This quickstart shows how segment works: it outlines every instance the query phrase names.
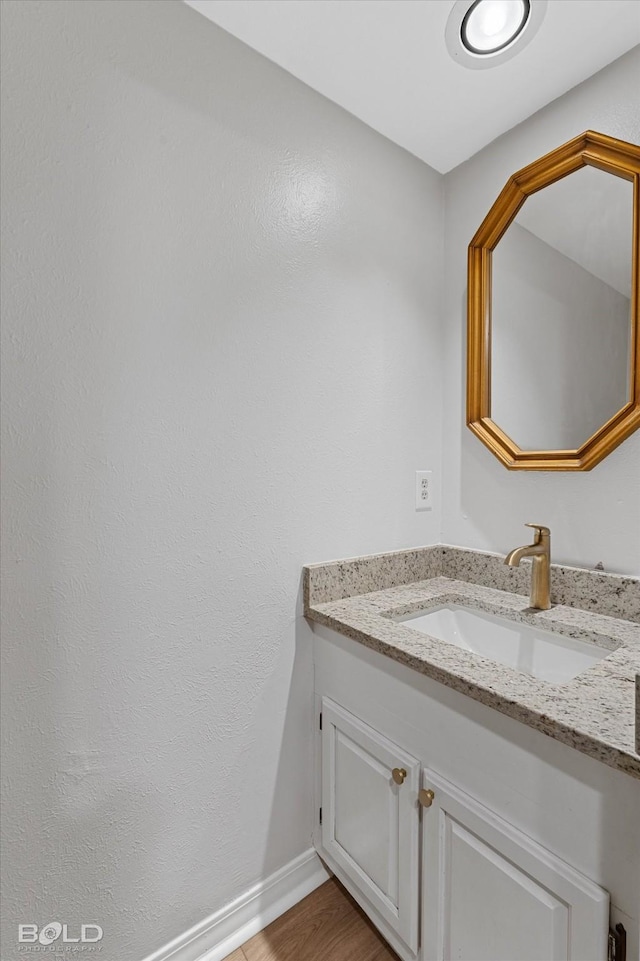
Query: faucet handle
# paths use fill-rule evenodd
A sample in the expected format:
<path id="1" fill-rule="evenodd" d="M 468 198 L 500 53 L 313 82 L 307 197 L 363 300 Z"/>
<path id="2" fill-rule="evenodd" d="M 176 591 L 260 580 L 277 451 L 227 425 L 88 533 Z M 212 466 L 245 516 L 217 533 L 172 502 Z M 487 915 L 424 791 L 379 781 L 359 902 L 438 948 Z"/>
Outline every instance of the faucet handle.
<path id="1" fill-rule="evenodd" d="M 550 537 L 550 529 L 545 526 L 533 523 L 526 523 L 525 526 L 532 528 L 536 531 L 536 538 L 535 542 L 538 543 L 542 538 L 544 536 Z"/>

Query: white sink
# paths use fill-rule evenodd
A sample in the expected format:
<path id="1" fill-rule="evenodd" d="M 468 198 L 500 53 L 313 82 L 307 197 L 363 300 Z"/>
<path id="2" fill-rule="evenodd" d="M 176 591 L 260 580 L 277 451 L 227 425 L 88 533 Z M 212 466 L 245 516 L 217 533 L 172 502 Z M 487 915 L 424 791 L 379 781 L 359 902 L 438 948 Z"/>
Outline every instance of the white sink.
<path id="1" fill-rule="evenodd" d="M 595 644 L 501 618 L 485 612 L 470 609 L 454 604 L 447 604 L 428 611 L 393 617 L 395 622 L 405 622 L 406 626 L 546 681 L 557 684 L 565 684 L 612 652 Z"/>

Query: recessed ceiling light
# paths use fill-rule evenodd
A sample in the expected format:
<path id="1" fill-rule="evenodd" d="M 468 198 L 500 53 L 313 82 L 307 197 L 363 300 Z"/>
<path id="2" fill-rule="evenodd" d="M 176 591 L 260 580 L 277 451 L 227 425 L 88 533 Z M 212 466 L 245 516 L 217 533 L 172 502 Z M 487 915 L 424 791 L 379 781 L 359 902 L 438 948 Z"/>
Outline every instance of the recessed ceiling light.
<path id="1" fill-rule="evenodd" d="M 457 0 L 447 22 L 445 37 L 450 54 L 462 65 L 474 68 L 483 68 L 497 65 L 514 56 L 531 40 L 539 28 L 546 8 L 546 0 Z"/>

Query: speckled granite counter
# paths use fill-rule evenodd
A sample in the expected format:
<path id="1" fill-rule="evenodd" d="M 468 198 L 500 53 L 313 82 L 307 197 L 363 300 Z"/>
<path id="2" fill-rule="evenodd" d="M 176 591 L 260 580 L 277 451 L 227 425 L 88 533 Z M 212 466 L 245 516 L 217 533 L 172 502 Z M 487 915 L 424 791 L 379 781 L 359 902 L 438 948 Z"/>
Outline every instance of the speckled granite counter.
<path id="1" fill-rule="evenodd" d="M 548 611 L 532 611 L 524 594 L 481 584 L 476 581 L 491 577 L 497 556 L 438 547 L 305 567 L 304 579 L 306 616 L 568 745 L 630 775 L 640 778 L 640 758 L 635 749 L 635 676 L 640 670 L 640 625 L 629 618 L 637 618 L 640 581 L 633 578 L 596 574 L 569 568 L 556 568 L 554 581 L 563 585 L 563 600 Z M 610 649 L 610 654 L 568 683 L 559 685 L 548 683 L 412 629 L 408 624 L 392 621 L 390 617 L 420 611 L 444 602 L 457 603 L 574 637 Z M 453 578 L 442 561 L 447 551 L 455 552 L 453 564 L 461 573 Z M 463 578 L 470 569 L 476 583 Z"/>

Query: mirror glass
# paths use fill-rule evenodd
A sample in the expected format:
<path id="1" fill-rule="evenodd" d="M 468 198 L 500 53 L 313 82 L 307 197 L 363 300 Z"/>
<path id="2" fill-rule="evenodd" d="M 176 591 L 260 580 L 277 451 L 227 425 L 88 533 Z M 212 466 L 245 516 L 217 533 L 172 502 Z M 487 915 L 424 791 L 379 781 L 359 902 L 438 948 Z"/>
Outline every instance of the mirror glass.
<path id="1" fill-rule="evenodd" d="M 592 166 L 586 166 L 528 197 L 493 252 L 491 290 L 491 417 L 522 450 L 575 450 L 582 445 L 629 401 L 631 357 L 631 316 L 633 213 L 633 183 Z"/>

